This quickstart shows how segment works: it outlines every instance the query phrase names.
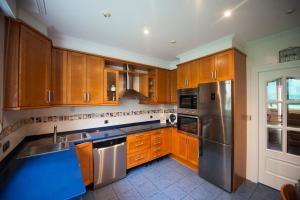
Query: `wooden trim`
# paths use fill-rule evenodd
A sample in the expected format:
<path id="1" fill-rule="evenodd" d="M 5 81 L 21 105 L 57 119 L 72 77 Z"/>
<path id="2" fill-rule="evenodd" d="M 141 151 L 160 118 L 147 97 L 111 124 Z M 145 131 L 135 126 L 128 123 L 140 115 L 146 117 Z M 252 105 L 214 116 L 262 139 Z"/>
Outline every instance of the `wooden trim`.
<path id="1" fill-rule="evenodd" d="M 180 158 L 177 156 L 173 154 L 170 154 L 170 158 L 171 158 L 176 161 L 185 166 L 191 169 L 196 173 L 198 173 L 198 166 L 196 166 L 185 160 Z"/>
<path id="2" fill-rule="evenodd" d="M 177 65 L 177 67 L 191 62 L 195 61 L 199 59 L 202 59 L 208 57 L 213 56 L 217 54 L 225 52 L 231 50 L 235 50 L 239 52 L 243 55 L 245 56 L 247 55 L 240 50 L 234 47 L 226 49 L 216 52 L 215 52 L 211 54 L 206 55 L 202 57 L 200 57 L 184 62 Z"/>

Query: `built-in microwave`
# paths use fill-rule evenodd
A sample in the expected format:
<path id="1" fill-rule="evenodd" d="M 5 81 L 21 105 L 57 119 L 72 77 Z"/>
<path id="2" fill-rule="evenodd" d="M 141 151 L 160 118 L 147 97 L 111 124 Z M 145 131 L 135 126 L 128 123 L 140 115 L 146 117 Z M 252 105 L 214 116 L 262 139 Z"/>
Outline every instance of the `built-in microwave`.
<path id="1" fill-rule="evenodd" d="M 177 123 L 177 129 L 179 132 L 183 132 L 195 135 L 199 137 L 201 128 L 200 130 L 201 125 L 200 120 L 198 116 L 184 115 L 178 114 Z"/>
<path id="2" fill-rule="evenodd" d="M 193 115 L 197 115 L 198 94 L 198 89 L 196 88 L 192 89 L 182 89 L 178 90 L 178 105 L 177 112 L 183 114 Z"/>

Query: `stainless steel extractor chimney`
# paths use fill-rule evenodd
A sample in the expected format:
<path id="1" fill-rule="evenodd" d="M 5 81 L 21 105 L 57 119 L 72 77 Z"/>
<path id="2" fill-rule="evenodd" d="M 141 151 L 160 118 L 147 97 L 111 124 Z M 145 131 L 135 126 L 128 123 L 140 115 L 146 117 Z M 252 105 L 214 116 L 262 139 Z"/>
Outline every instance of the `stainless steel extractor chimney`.
<path id="1" fill-rule="evenodd" d="M 135 91 L 134 87 L 134 83 L 135 79 L 134 76 L 135 74 L 129 72 L 133 72 L 132 67 L 131 67 L 127 64 L 124 68 L 125 71 L 126 69 L 126 73 L 123 74 L 124 77 L 123 78 L 125 83 L 124 86 L 124 92 L 125 93 L 121 94 L 121 98 L 135 99 L 142 100 L 147 100 L 148 98 L 149 97 L 145 96 L 136 89 Z"/>

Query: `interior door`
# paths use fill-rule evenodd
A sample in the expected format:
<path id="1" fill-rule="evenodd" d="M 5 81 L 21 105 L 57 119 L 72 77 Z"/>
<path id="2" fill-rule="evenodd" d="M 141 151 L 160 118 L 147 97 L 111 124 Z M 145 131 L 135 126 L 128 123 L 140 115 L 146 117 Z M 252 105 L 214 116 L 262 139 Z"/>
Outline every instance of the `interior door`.
<path id="1" fill-rule="evenodd" d="M 67 75 L 67 102 L 68 104 L 79 105 L 86 104 L 87 99 L 86 90 L 86 58 L 85 54 L 78 53 L 72 52 L 68 52 L 68 56 Z"/>
<path id="2" fill-rule="evenodd" d="M 51 42 L 45 38 L 38 34 L 34 32 L 30 29 L 22 25 L 21 27 L 20 40 L 20 71 L 19 71 L 21 78 L 20 88 L 21 96 L 21 102 L 20 100 L 21 107 L 31 107 L 46 106 L 50 104 L 49 94 L 50 90 L 51 72 Z"/>
<path id="3" fill-rule="evenodd" d="M 87 103 L 91 105 L 97 105 L 102 103 L 103 101 L 103 81 L 104 59 L 96 56 L 86 56 L 86 81 L 87 91 Z"/>
<path id="4" fill-rule="evenodd" d="M 263 72 L 259 74 L 259 182 L 263 183 L 276 189 L 280 189 L 280 186 L 287 183 L 295 184 L 299 178 L 300 180 L 300 65 L 299 67 L 285 70 L 279 70 L 267 72 Z"/>

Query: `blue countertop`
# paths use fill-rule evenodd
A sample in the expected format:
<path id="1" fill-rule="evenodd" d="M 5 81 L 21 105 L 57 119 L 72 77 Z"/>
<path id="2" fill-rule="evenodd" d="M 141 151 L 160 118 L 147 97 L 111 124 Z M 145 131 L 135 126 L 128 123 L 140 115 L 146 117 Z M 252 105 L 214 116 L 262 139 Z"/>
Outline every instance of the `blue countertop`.
<path id="1" fill-rule="evenodd" d="M 0 174 L 0 200 L 28 199 L 32 200 L 39 199 L 77 199 L 86 193 L 79 164 L 74 145 L 76 142 L 70 144 L 70 148 L 66 150 L 37 156 L 20 159 L 13 158 L 7 167 Z M 106 130 L 96 129 L 89 131 L 91 138 L 79 142 L 95 141 L 122 136 L 130 134 L 162 128 L 170 127 L 170 124 L 150 123 L 146 124 L 134 124 L 133 126 L 123 127 L 118 127 L 119 129 Z"/>
<path id="2" fill-rule="evenodd" d="M 81 172 L 74 145 L 70 145 L 70 149 L 68 150 L 43 155 L 31 157 L 24 159 L 15 159 L 15 163 L 11 163 L 11 169 L 5 172 L 5 178 L 1 177 L 0 198 L 2 200 L 17 200 L 21 199 L 26 200 L 37 200 L 44 199 L 42 200 L 59 199 L 77 199 L 82 196 L 86 192 L 82 177 Z"/>

